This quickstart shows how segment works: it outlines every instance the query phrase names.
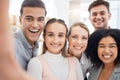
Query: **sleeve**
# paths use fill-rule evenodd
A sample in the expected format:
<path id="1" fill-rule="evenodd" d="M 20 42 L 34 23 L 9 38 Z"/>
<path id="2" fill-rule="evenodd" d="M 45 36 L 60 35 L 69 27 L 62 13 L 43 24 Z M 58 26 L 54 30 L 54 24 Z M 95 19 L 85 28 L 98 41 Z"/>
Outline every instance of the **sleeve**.
<path id="1" fill-rule="evenodd" d="M 76 57 L 75 60 L 76 58 L 76 68 L 77 80 L 84 80 L 83 75 L 83 74 L 80 62 L 79 61 Z"/>
<path id="2" fill-rule="evenodd" d="M 28 64 L 27 71 L 27 73 L 33 77 L 37 80 L 42 80 L 42 67 L 38 58 L 37 57 L 32 59 L 31 59 Z"/>

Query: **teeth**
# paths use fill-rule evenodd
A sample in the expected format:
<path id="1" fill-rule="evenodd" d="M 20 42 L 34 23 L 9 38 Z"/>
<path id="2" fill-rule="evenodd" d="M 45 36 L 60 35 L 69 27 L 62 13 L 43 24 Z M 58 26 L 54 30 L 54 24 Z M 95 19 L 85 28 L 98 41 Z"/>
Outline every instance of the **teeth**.
<path id="1" fill-rule="evenodd" d="M 30 30 L 31 32 L 36 33 L 40 30 Z"/>
<path id="2" fill-rule="evenodd" d="M 77 49 L 81 49 L 81 47 L 74 47 Z"/>
<path id="3" fill-rule="evenodd" d="M 75 48 L 80 50 L 81 48 L 82 50 L 82 46 L 76 46 L 74 45 Z"/>
<path id="4" fill-rule="evenodd" d="M 58 44 L 51 43 L 51 46 L 56 47 L 58 47 L 60 45 Z"/>
<path id="5" fill-rule="evenodd" d="M 53 47 L 58 47 L 60 45 L 53 45 Z"/>
<path id="6" fill-rule="evenodd" d="M 107 59 L 111 57 L 111 55 L 103 55 L 103 57 Z"/>

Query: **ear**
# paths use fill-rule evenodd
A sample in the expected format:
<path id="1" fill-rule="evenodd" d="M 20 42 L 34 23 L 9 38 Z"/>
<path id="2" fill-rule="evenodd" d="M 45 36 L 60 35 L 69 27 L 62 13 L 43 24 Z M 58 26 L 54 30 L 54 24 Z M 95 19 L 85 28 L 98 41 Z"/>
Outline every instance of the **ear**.
<path id="1" fill-rule="evenodd" d="M 108 16 L 109 16 L 109 20 L 111 18 L 112 14 L 110 12 Z"/>
<path id="2" fill-rule="evenodd" d="M 19 21 L 21 25 L 22 23 L 22 19 L 21 21 L 22 17 L 23 16 L 19 16 Z"/>
<path id="3" fill-rule="evenodd" d="M 91 21 L 91 16 L 89 14 L 89 21 Z"/>

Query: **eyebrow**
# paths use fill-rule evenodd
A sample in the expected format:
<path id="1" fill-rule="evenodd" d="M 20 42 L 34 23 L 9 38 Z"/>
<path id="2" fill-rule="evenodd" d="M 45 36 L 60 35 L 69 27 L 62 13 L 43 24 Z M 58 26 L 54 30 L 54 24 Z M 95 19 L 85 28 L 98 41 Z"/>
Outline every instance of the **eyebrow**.
<path id="1" fill-rule="evenodd" d="M 25 17 L 32 17 L 33 19 L 33 16 L 29 15 Z M 42 16 L 40 17 L 37 18 L 46 18 Z"/>
<path id="2" fill-rule="evenodd" d="M 60 32 L 58 33 L 63 34 L 64 34 L 66 33 Z M 55 33 L 53 32 L 46 32 L 49 33 Z"/>
<path id="3" fill-rule="evenodd" d="M 108 45 L 116 45 L 116 43 L 111 43 Z M 99 43 L 98 45 L 105 45 L 103 43 Z"/>
<path id="4" fill-rule="evenodd" d="M 28 15 L 25 17 L 32 17 L 34 16 Z"/>

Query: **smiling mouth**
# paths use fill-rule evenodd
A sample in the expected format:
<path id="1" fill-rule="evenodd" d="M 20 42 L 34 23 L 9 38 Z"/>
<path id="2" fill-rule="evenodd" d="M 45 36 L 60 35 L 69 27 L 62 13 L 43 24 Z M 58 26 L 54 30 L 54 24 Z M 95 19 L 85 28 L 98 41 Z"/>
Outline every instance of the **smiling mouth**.
<path id="1" fill-rule="evenodd" d="M 104 58 L 107 59 L 111 58 L 112 55 L 103 55 Z"/>
<path id="2" fill-rule="evenodd" d="M 75 49 L 80 50 L 84 47 L 82 46 L 74 46 Z"/>
<path id="3" fill-rule="evenodd" d="M 28 30 L 32 33 L 37 33 L 41 30 Z"/>
<path id="4" fill-rule="evenodd" d="M 57 48 L 58 46 L 59 48 L 59 44 L 51 44 L 52 46 Z"/>

